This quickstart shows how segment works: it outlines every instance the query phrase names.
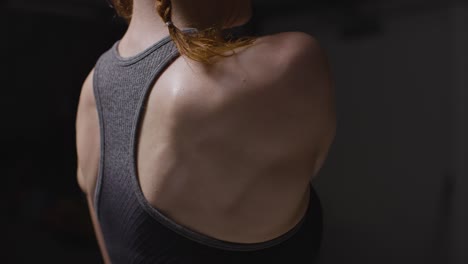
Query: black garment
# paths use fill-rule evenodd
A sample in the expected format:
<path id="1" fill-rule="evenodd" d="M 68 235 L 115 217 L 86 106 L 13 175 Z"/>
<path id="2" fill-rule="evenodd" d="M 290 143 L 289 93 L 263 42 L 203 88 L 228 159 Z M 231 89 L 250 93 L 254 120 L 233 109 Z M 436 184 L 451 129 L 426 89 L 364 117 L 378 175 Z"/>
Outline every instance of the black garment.
<path id="1" fill-rule="evenodd" d="M 136 136 L 141 114 L 152 86 L 164 70 L 179 54 L 172 40 L 167 36 L 136 56 L 129 58 L 121 58 L 117 51 L 118 42 L 100 57 L 96 65 L 93 85 L 99 119 L 101 135 L 101 152 L 97 185 L 95 195 L 95 208 L 101 227 L 107 249 L 113 264 L 124 263 L 196 264 L 259 263 L 313 263 L 320 247 L 322 224 L 321 205 L 312 185 L 308 211 L 300 223 L 284 235 L 266 242 L 249 244 L 222 241 L 191 230 L 173 221 L 151 206 L 144 197 L 138 182 L 135 155 L 137 141 Z"/>

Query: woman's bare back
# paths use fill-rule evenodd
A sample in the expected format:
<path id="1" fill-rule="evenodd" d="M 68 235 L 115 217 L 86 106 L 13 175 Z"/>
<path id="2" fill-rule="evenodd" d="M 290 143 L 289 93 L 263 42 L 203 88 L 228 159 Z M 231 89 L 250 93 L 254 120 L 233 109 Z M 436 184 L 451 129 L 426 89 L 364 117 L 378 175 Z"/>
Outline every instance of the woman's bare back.
<path id="1" fill-rule="evenodd" d="M 196 62 L 180 57 L 165 70 L 151 89 L 140 123 L 137 148 L 137 172 L 143 194 L 150 204 L 176 222 L 201 233 L 226 241 L 246 243 L 259 242 L 275 238 L 291 229 L 303 216 L 307 207 L 309 195 L 309 182 L 321 167 L 334 136 L 335 127 L 333 93 L 325 61 L 315 41 L 305 33 L 291 32 L 258 38 L 254 46 L 240 50 L 237 55 L 223 60 L 209 69 Z M 90 192 L 94 192 L 99 156 L 99 126 L 96 115 L 86 125 L 88 134 L 79 142 L 78 153 L 82 173 L 81 186 Z M 91 81 L 87 80 L 83 88 L 90 90 Z M 121 53 L 126 54 L 125 49 L 130 47 L 120 46 Z M 82 106 L 93 107 L 91 102 Z"/>

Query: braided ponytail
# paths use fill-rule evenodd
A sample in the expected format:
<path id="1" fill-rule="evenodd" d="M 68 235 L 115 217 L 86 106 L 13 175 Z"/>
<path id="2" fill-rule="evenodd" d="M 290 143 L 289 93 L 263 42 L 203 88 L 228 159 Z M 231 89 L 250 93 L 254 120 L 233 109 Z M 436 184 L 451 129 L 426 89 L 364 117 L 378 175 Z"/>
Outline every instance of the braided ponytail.
<path id="1" fill-rule="evenodd" d="M 222 28 L 219 26 L 215 26 L 192 33 L 185 33 L 175 26 L 172 21 L 172 7 L 171 0 L 156 0 L 156 10 L 168 28 L 170 35 L 181 55 L 184 55 L 193 60 L 207 64 L 212 64 L 221 57 L 229 57 L 235 54 L 234 48 L 237 48 L 251 45 L 255 41 L 255 37 L 244 37 L 234 40 L 226 40 L 222 34 Z M 129 22 L 132 15 L 133 0 L 113 0 L 117 14 L 125 19 Z"/>

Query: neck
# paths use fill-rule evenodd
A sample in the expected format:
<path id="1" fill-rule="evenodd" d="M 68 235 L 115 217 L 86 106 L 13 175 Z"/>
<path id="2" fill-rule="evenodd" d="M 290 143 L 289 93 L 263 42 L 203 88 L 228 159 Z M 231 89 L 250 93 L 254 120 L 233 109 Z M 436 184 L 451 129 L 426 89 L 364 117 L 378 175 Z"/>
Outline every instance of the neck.
<path id="1" fill-rule="evenodd" d="M 214 26 L 219 26 L 224 29 L 233 27 L 245 24 L 250 18 L 252 14 L 251 4 L 251 0 L 199 0 L 195 1 L 191 0 L 171 0 L 172 8 L 172 22 L 179 28 L 193 28 L 202 29 Z M 135 28 L 148 29 L 148 32 L 163 31 L 165 27 L 165 24 L 157 13 L 155 6 L 157 0 L 133 0 L 133 13 L 129 28 Z"/>
<path id="2" fill-rule="evenodd" d="M 224 29 L 239 26 L 245 24 L 250 18 L 252 13 L 250 0 L 196 0 L 171 0 L 172 8 L 172 21 L 179 29 L 192 28 L 203 29 L 214 25 L 219 26 Z M 163 20 L 158 14 L 156 10 L 156 0 L 133 0 L 133 14 L 128 29 L 123 38 L 123 43 L 134 43 L 131 45 L 145 47 L 155 42 L 168 34 L 168 31 Z"/>
<path id="3" fill-rule="evenodd" d="M 208 27 L 217 26 L 223 28 L 229 28 L 241 25 L 247 22 L 250 18 L 252 14 L 251 4 L 251 0 L 196 0 L 198 1 L 190 0 L 171 0 L 173 10 L 172 19 L 176 26 L 179 24 L 184 27 L 193 27 L 199 29 L 210 28 Z"/>
<path id="4" fill-rule="evenodd" d="M 141 46 L 142 49 L 147 46 L 155 42 L 163 36 L 167 35 L 167 29 L 163 21 L 158 15 L 156 11 L 155 4 L 155 0 L 133 0 L 132 18 L 130 22 L 126 32 L 121 41 L 121 46 L 125 46 L 127 44 L 131 44 L 131 46 Z"/>

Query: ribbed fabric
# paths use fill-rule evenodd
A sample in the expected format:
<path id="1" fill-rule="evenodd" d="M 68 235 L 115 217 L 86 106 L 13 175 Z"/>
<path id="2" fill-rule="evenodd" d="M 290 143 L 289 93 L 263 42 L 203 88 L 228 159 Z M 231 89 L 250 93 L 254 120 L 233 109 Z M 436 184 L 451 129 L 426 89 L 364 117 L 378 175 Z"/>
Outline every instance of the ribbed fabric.
<path id="1" fill-rule="evenodd" d="M 108 252 L 113 264 L 126 263 L 190 264 L 231 263 L 312 263 L 317 254 L 321 239 L 322 219 L 320 203 L 312 186 L 309 207 L 306 215 L 298 225 L 282 236 L 266 242 L 250 244 L 233 243 L 216 239 L 193 231 L 173 221 L 151 206 L 143 195 L 136 176 L 136 137 L 141 114 L 152 86 L 163 71 L 179 54 L 172 40 L 167 36 L 136 56 L 129 58 L 121 58 L 117 51 L 118 42 L 100 57 L 96 65 L 93 85 L 100 125 L 101 137 L 101 152 L 97 185 L 95 195 L 95 208 L 101 227 Z"/>

